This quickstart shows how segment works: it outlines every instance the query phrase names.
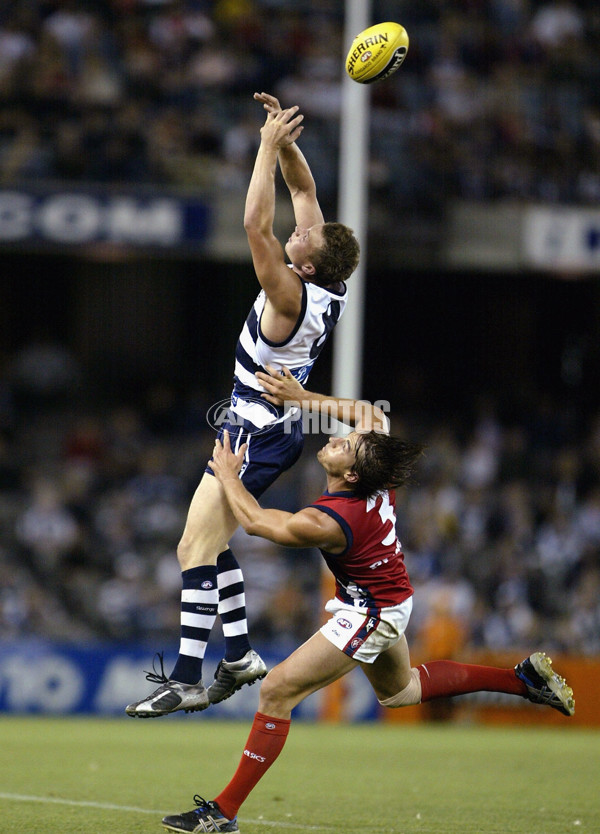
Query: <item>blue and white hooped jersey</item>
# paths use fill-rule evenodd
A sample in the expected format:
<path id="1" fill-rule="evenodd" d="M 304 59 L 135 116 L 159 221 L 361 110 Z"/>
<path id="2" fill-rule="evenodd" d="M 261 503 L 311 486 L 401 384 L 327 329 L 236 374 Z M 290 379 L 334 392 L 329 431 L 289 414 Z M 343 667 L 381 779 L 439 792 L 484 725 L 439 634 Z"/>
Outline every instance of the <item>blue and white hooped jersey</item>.
<path id="1" fill-rule="evenodd" d="M 283 421 L 292 415 L 298 409 L 289 409 L 285 412 L 269 403 L 260 396 L 264 389 L 255 377 L 256 371 L 264 371 L 267 364 L 280 368 L 286 366 L 301 384 L 305 384 L 312 368 L 327 339 L 343 313 L 347 299 L 347 286 L 341 282 L 341 291 L 323 288 L 316 284 L 302 281 L 302 307 L 295 327 L 285 341 L 278 343 L 269 341 L 261 331 L 260 322 L 267 298 L 264 290 L 260 292 L 245 322 L 236 347 L 234 381 L 230 410 L 240 419 L 259 429 Z"/>

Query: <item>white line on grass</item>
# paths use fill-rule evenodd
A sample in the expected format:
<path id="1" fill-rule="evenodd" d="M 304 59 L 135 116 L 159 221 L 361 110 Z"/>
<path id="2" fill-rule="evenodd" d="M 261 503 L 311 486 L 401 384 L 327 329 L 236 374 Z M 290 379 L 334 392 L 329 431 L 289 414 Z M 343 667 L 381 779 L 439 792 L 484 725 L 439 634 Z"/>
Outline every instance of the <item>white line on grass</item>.
<path id="1" fill-rule="evenodd" d="M 170 812 L 132 806 L 120 805 L 90 801 L 64 799 L 53 797 L 44 797 L 0 792 L 0 799 L 18 802 L 36 802 L 44 804 L 56 804 L 77 807 L 86 807 L 100 809 L 157 815 L 165 815 Z M 275 821 L 260 819 L 239 818 L 241 822 L 252 824 L 296 830 L 309 831 L 334 830 L 329 826 L 316 826 L 297 824 L 291 822 Z"/>
<path id="2" fill-rule="evenodd" d="M 85 807 L 108 810 L 165 816 L 169 812 L 159 810 L 91 801 L 74 800 L 51 797 L 35 796 L 0 792 L 0 799 L 18 802 L 35 802 L 45 804 L 56 804 L 77 807 Z M 297 831 L 335 831 L 333 827 L 325 825 L 305 825 L 282 821 L 274 821 L 259 819 L 240 818 L 240 822 L 244 823 Z M 418 826 L 420 834 L 438 834 L 438 829 Z M 397 832 L 396 828 L 381 829 L 381 834 Z M 503 829 L 488 829 L 489 834 L 499 834 Z"/>

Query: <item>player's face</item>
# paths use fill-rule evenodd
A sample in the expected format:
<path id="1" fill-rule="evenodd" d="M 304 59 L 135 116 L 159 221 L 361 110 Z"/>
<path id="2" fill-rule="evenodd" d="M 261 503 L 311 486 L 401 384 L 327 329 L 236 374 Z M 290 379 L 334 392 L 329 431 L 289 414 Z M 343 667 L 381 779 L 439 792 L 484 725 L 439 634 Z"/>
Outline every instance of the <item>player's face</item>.
<path id="1" fill-rule="evenodd" d="M 347 437 L 331 437 L 328 442 L 317 454 L 317 458 L 328 474 L 341 477 L 352 470 L 356 461 L 357 447 L 360 437 L 357 432 L 351 432 Z"/>
<path id="2" fill-rule="evenodd" d="M 324 224 L 317 224 L 306 228 L 297 226 L 287 242 L 285 248 L 285 252 L 293 265 L 300 268 L 308 262 L 312 262 L 311 260 L 314 255 L 320 251 L 324 244 L 323 227 Z"/>

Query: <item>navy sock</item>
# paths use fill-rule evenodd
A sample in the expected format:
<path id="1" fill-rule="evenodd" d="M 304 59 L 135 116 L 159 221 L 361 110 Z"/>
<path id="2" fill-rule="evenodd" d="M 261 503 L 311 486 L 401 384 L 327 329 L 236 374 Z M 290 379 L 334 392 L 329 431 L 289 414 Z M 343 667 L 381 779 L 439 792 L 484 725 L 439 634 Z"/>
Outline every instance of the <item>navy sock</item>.
<path id="1" fill-rule="evenodd" d="M 217 561 L 217 578 L 219 593 L 218 613 L 221 619 L 225 641 L 225 660 L 229 662 L 240 659 L 251 647 L 249 641 L 245 601 L 244 582 L 242 571 L 232 551 L 229 549 L 219 554 Z"/>
<path id="2" fill-rule="evenodd" d="M 219 595 L 217 583 L 217 568 L 213 565 L 204 565 L 182 571 L 181 620 L 180 645 L 178 658 L 170 678 L 182 683 L 195 684 L 199 682 L 202 676 L 202 666 L 208 639 L 216 618 Z"/>

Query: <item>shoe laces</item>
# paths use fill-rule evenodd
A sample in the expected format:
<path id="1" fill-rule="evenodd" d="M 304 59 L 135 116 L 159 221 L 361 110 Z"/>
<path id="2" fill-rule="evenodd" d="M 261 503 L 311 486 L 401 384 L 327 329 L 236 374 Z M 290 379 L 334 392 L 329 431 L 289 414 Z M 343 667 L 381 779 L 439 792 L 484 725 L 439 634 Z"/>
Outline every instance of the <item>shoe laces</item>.
<path id="1" fill-rule="evenodd" d="M 193 799 L 197 807 L 191 813 L 199 816 L 206 813 L 215 812 L 219 809 L 215 806 L 213 809 L 213 803 L 206 800 L 200 795 L 196 794 Z"/>
<path id="2" fill-rule="evenodd" d="M 153 660 L 152 667 L 152 671 L 143 670 L 146 672 L 146 679 L 151 682 L 161 684 L 165 684 L 169 680 L 165 673 L 164 668 L 163 652 L 157 652 Z M 156 668 L 157 660 L 160 664 L 160 673 Z"/>
<path id="3" fill-rule="evenodd" d="M 208 802 L 201 796 L 197 794 L 193 797 L 194 802 L 197 806 L 202 807 L 202 806 L 206 807 L 208 806 Z"/>

